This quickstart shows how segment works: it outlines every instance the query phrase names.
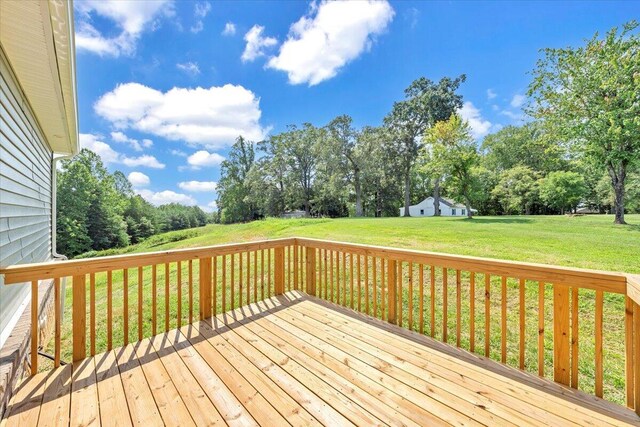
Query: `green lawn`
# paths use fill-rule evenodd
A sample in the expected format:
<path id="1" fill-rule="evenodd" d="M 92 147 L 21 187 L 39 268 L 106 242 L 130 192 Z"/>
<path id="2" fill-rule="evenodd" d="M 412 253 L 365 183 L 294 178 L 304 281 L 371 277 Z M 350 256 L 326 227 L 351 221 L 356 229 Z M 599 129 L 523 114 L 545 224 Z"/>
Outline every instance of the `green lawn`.
<path id="1" fill-rule="evenodd" d="M 104 255 L 155 251 L 294 236 L 317 238 L 358 243 L 578 267 L 640 273 L 640 215 L 628 215 L 629 226 L 613 226 L 611 216 L 562 217 L 558 216 L 504 217 L 478 217 L 471 220 L 460 218 L 396 218 L 267 220 L 235 225 L 213 225 L 154 236 L 141 244 L 91 255 Z M 620 403 L 624 400 L 624 300 L 618 295 L 606 294 L 604 310 L 604 370 L 605 398 Z M 595 291 L 581 290 L 579 303 L 580 389 L 594 393 L 594 307 Z M 526 370 L 537 373 L 537 337 L 538 283 L 526 282 Z M 508 364 L 517 367 L 519 302 L 517 281 L 509 278 L 506 298 L 508 306 Z M 100 352 L 106 350 L 106 276 L 99 273 L 96 277 L 96 350 Z M 113 273 L 113 347 L 123 345 L 123 283 L 121 270 Z M 491 357 L 500 360 L 500 277 L 493 277 L 491 299 Z M 552 287 L 547 285 L 545 291 L 545 375 L 551 378 L 553 348 Z M 484 279 L 482 273 L 476 276 L 476 351 L 482 353 L 484 348 Z M 463 271 L 461 294 L 462 348 L 469 348 L 469 274 Z M 137 274 L 133 268 L 129 273 L 129 334 L 131 342 L 137 340 Z M 151 336 L 151 309 L 149 301 L 152 290 L 150 267 L 145 267 L 143 283 L 143 336 Z M 455 275 L 450 273 L 448 283 L 448 307 L 449 343 L 455 344 Z M 67 292 L 65 320 L 63 326 L 63 360 L 71 360 L 71 292 Z M 177 327 L 177 275 L 174 263 L 170 270 L 170 328 Z M 158 271 L 158 332 L 164 331 L 164 268 Z M 442 325 L 442 276 L 439 270 L 436 277 L 436 325 Z M 403 290 L 404 320 L 406 327 L 409 295 L 405 286 Z M 417 316 L 418 295 L 413 294 L 414 320 Z M 429 313 L 425 310 L 425 330 L 429 330 Z M 187 305 L 186 291 L 183 285 L 182 307 Z M 194 313 L 198 313 L 197 290 L 195 290 Z M 439 327 L 434 337 L 442 340 L 442 331 Z M 404 283 L 408 281 L 408 270 L 405 264 Z M 183 307 L 183 324 L 189 320 Z M 427 294 L 424 310 L 431 305 Z M 218 311 L 220 311 L 220 284 L 218 290 Z"/>
<path id="2" fill-rule="evenodd" d="M 458 254 L 586 268 L 640 273 L 640 215 L 627 215 L 628 226 L 616 226 L 612 224 L 613 216 L 596 216 L 569 217 L 561 216 L 523 216 L 479 217 L 469 220 L 462 218 L 405 218 L 291 219 L 287 220 L 271 219 L 236 225 L 214 225 L 156 236 L 148 241 L 122 250 L 108 251 L 108 254 L 153 251 L 295 236 Z"/>

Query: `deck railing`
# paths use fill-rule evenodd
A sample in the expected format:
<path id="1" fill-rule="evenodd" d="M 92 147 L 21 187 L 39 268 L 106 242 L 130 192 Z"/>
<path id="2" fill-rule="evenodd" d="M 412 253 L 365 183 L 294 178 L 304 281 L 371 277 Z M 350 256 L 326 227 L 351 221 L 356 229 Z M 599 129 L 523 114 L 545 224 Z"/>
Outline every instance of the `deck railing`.
<path id="1" fill-rule="evenodd" d="M 284 238 L 275 240 L 99 258 L 14 266 L 0 270 L 7 285 L 28 282 L 32 283 L 32 329 L 31 364 L 33 373 L 38 371 L 38 282 L 53 278 L 55 302 L 53 349 L 55 367 L 67 356 L 74 361 L 199 320 L 293 290 L 299 290 L 432 337 L 512 366 L 552 378 L 558 383 L 627 405 L 640 415 L 640 276 L 598 271 L 299 238 Z M 71 316 L 70 325 L 61 326 L 60 281 L 71 276 L 72 289 L 67 300 Z"/>

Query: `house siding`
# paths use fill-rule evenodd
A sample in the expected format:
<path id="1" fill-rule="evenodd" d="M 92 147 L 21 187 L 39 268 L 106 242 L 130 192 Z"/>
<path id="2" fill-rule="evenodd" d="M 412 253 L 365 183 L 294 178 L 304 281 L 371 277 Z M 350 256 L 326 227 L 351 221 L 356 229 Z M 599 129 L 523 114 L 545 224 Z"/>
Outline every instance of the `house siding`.
<path id="1" fill-rule="evenodd" d="M 45 140 L 12 72 L 7 64 L 5 57 L 0 52 L 0 267 L 16 264 L 46 261 L 51 259 L 51 209 L 52 181 L 51 176 L 52 152 Z M 17 310 L 30 292 L 28 284 L 5 286 L 0 277 L 0 332 L 6 337 L 6 329 Z"/>

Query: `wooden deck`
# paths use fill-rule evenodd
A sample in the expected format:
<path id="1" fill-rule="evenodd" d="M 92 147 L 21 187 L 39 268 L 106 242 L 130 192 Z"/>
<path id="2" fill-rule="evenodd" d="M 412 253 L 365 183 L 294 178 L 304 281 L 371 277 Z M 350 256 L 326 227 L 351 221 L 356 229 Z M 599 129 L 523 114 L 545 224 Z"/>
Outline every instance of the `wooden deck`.
<path id="1" fill-rule="evenodd" d="M 519 371 L 409 331 L 298 292 L 289 292 L 283 296 L 247 306 L 205 322 L 200 322 L 29 378 L 21 385 L 8 410 L 2 426 L 25 425 L 177 425 L 270 425 L 450 425 L 640 425 L 640 420 L 634 412 L 598 398 Z"/>

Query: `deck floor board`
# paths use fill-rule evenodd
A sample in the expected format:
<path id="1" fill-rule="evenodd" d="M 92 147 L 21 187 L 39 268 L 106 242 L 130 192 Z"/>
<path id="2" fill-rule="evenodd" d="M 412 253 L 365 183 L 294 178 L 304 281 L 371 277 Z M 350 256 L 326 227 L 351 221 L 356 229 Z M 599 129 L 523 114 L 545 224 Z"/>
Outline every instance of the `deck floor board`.
<path id="1" fill-rule="evenodd" d="M 12 400 L 0 427 L 23 425 L 227 425 L 231 426 L 286 425 L 408 425 L 640 425 L 640 419 L 628 409 L 438 342 L 429 338 L 293 290 L 282 296 L 253 304 L 92 357 L 25 380 Z"/>

